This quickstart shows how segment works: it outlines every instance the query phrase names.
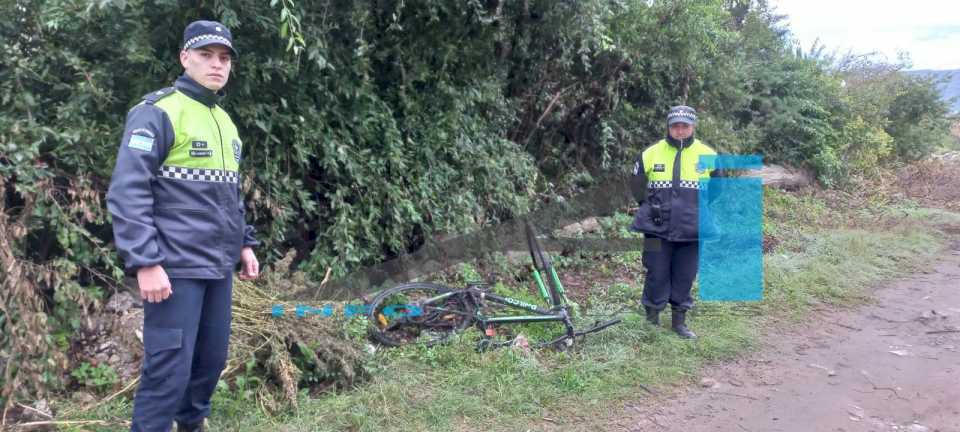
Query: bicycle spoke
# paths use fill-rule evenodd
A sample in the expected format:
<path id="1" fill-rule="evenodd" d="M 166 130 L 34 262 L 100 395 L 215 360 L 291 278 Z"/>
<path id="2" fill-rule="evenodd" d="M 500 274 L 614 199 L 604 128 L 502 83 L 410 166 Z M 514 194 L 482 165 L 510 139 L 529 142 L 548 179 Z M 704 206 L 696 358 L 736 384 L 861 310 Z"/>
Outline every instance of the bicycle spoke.
<path id="1" fill-rule="evenodd" d="M 371 322 L 377 323 L 371 327 L 371 336 L 378 341 L 390 346 L 395 346 L 412 343 L 419 343 L 430 345 L 444 341 L 452 334 L 462 330 L 470 325 L 474 316 L 472 306 L 466 302 L 463 294 L 439 285 L 422 283 L 412 283 L 397 286 L 380 293 L 371 304 L 370 313 Z M 394 316 L 399 312 L 401 316 Z"/>

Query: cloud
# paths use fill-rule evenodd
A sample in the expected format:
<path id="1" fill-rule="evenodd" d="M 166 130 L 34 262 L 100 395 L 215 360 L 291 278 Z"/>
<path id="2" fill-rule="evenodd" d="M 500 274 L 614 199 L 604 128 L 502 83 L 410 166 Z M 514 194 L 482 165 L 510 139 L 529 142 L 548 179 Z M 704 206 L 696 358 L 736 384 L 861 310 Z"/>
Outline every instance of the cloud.
<path id="1" fill-rule="evenodd" d="M 829 50 L 836 50 L 842 53 L 849 51 L 860 54 L 875 52 L 883 54 L 891 61 L 896 59 L 898 52 L 908 52 L 915 69 L 951 69 L 960 68 L 960 56 L 956 48 L 960 43 L 960 25 L 956 24 L 956 16 L 960 9 L 955 1 L 935 0 L 917 0 L 910 2 L 885 3 L 859 0 L 772 0 L 771 4 L 776 8 L 777 13 L 788 15 L 787 21 L 791 32 L 805 50 L 809 48 L 817 38 Z"/>
<path id="2" fill-rule="evenodd" d="M 935 41 L 941 39 L 947 39 L 960 35 L 960 25 L 939 25 L 931 28 L 926 29 L 917 36 L 916 40 L 922 42 L 934 40 Z"/>

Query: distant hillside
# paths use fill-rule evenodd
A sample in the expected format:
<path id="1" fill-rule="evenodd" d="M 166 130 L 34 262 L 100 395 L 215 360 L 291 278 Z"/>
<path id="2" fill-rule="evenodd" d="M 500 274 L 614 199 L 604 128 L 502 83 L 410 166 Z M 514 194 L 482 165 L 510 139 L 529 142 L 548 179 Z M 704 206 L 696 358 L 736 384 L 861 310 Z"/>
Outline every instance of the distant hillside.
<path id="1" fill-rule="evenodd" d="M 946 82 L 940 84 L 940 88 L 943 100 L 947 100 L 951 98 L 955 98 L 952 104 L 952 112 L 956 113 L 960 113 L 960 68 L 953 70 L 923 70 L 905 71 L 909 74 L 916 75 L 934 76 L 938 79 L 947 78 Z"/>

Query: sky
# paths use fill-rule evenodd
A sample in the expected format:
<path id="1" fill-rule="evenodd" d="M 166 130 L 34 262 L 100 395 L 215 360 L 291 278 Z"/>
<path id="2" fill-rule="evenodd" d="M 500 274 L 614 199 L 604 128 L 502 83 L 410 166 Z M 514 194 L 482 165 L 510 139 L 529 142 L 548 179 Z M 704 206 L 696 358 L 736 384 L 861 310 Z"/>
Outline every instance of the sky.
<path id="1" fill-rule="evenodd" d="M 861 0 L 769 0 L 777 13 L 786 15 L 789 28 L 804 50 L 808 50 L 818 37 L 829 53 L 835 50 L 841 55 L 850 50 L 857 54 L 878 52 L 884 55 L 891 61 L 896 61 L 898 51 L 908 52 L 912 63 L 911 69 L 960 69 L 960 0 L 911 0 L 907 1 Z"/>

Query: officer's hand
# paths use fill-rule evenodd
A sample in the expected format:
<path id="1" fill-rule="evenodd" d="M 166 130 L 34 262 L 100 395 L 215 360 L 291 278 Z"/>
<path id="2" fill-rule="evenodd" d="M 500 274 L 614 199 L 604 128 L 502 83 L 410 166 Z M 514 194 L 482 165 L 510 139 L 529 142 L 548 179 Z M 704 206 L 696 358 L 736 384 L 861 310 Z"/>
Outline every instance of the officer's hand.
<path id="1" fill-rule="evenodd" d="M 153 266 L 140 268 L 137 272 L 137 276 L 141 297 L 145 300 L 152 303 L 158 303 L 168 298 L 172 293 L 172 288 L 167 275 L 163 268 L 158 264 Z"/>
<path id="2" fill-rule="evenodd" d="M 252 248 L 248 247 L 244 247 L 241 252 L 241 262 L 242 266 L 239 278 L 242 280 L 253 280 L 257 278 L 259 274 L 259 264 Z"/>

